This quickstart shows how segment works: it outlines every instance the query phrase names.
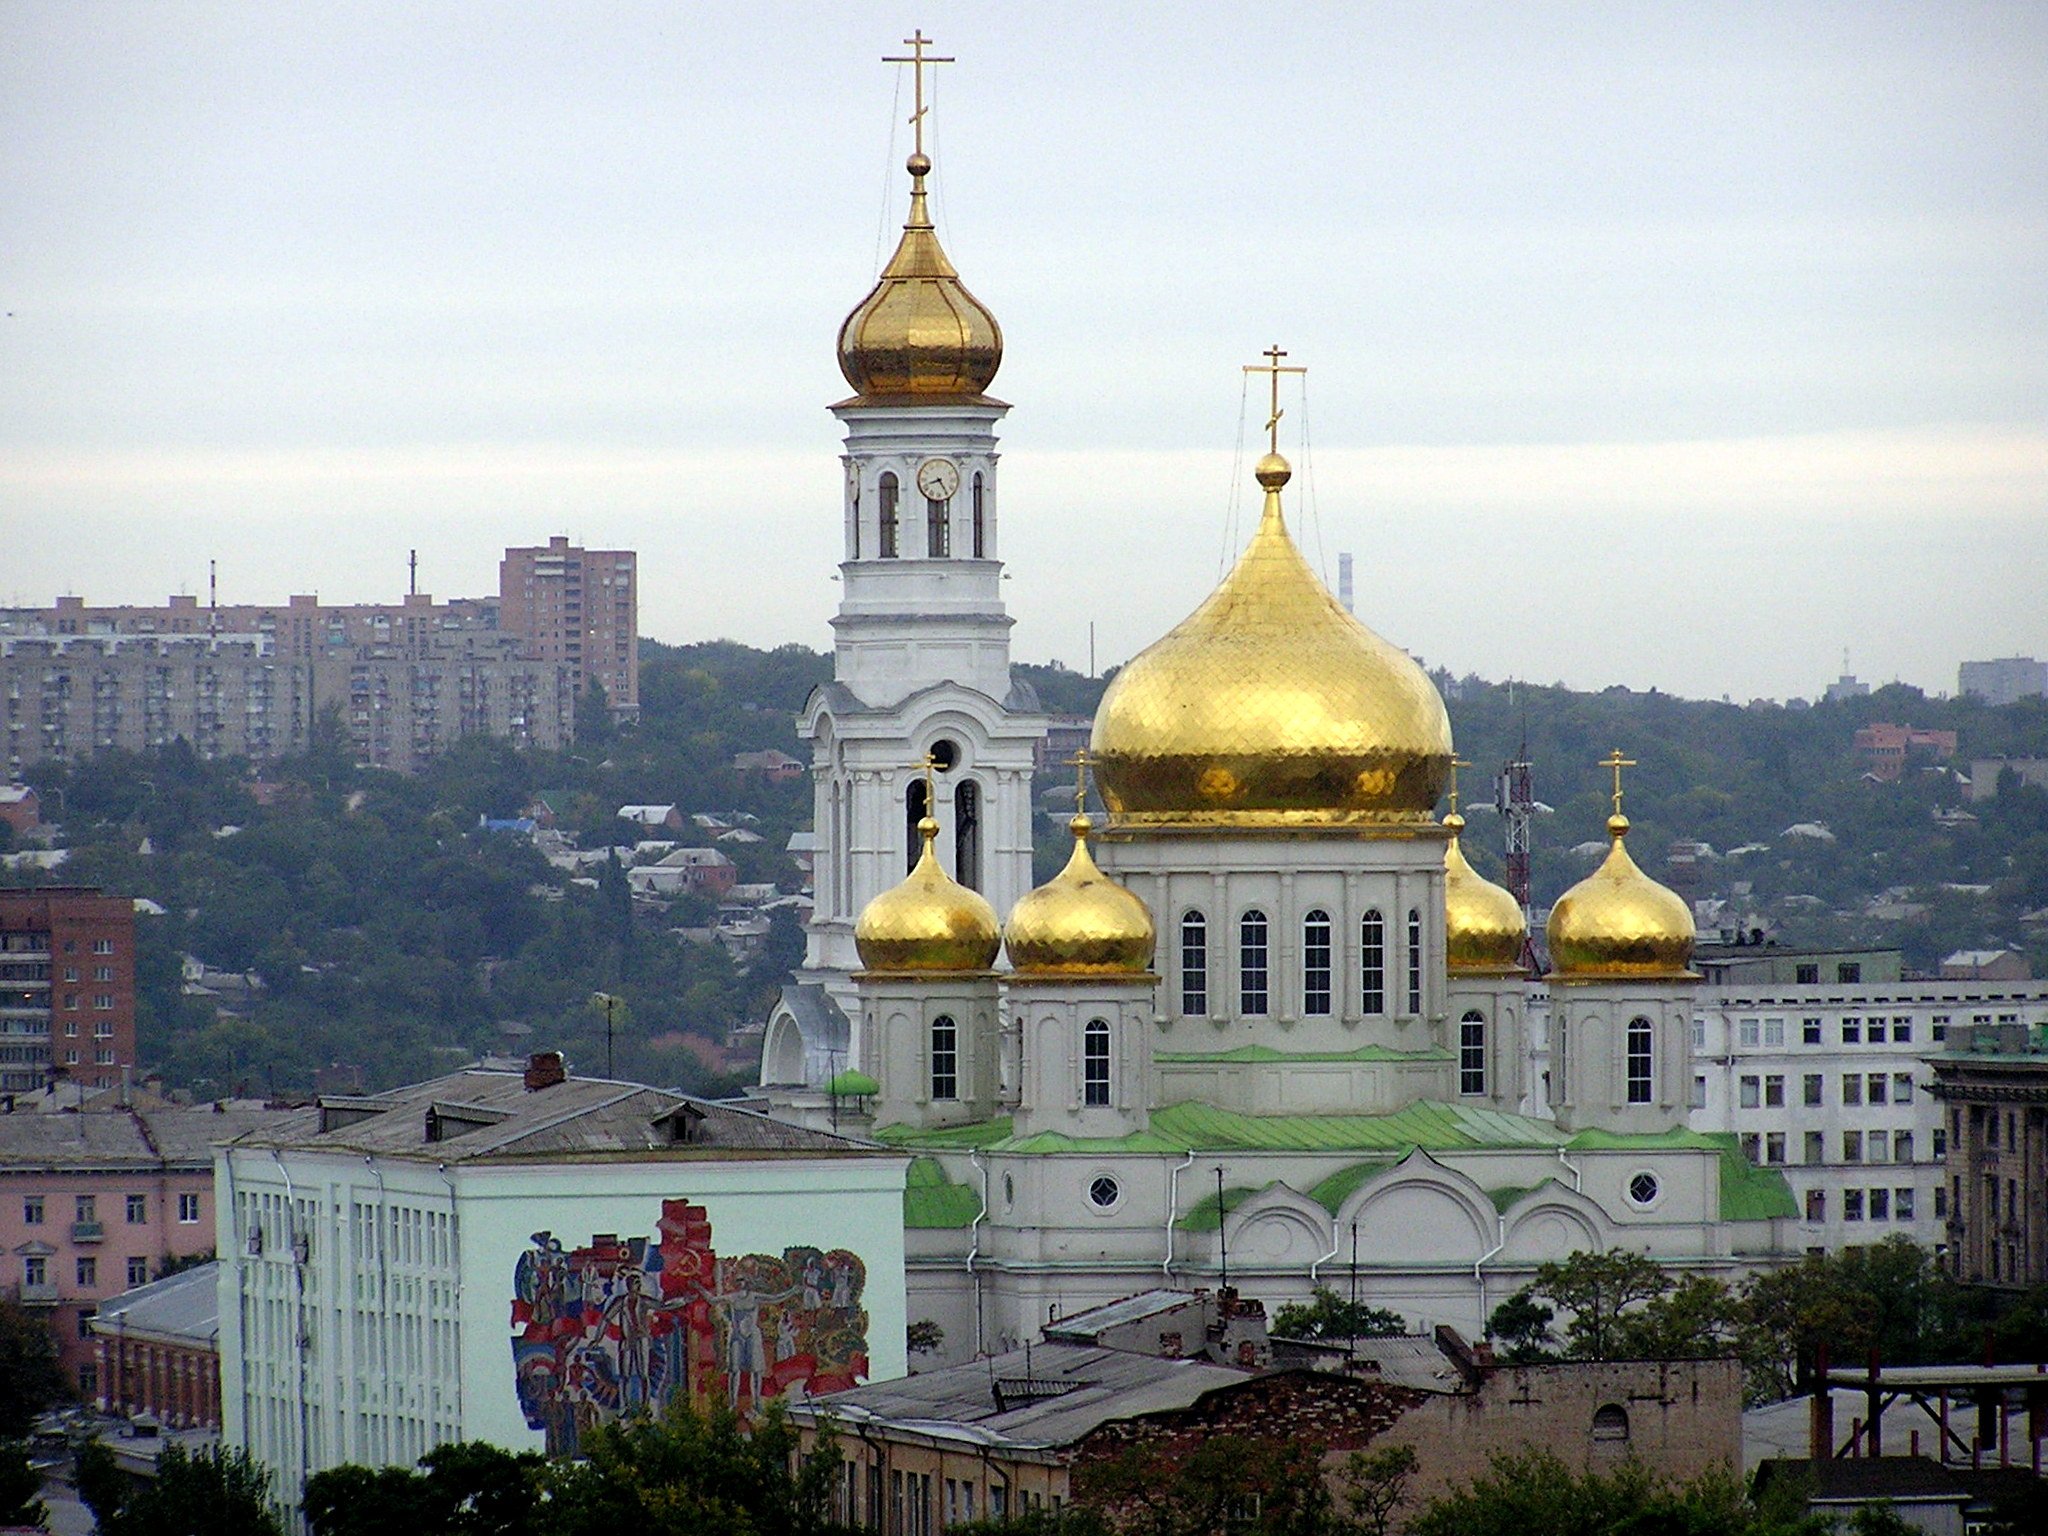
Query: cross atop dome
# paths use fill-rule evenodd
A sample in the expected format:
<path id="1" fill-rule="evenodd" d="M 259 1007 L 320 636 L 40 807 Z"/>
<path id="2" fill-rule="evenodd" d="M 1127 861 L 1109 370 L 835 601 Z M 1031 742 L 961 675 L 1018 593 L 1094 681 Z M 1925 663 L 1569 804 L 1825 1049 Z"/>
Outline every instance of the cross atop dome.
<path id="1" fill-rule="evenodd" d="M 909 121 L 914 130 L 914 160 L 925 160 L 923 137 L 924 120 L 928 110 L 924 95 L 924 67 L 958 62 L 953 56 L 928 56 L 923 49 L 935 40 L 924 37 L 919 27 L 911 39 L 903 40 L 904 45 L 914 50 L 910 56 L 884 56 L 883 62 L 913 64 L 914 84 L 914 112 Z M 913 175 L 922 174 L 913 166 Z"/>

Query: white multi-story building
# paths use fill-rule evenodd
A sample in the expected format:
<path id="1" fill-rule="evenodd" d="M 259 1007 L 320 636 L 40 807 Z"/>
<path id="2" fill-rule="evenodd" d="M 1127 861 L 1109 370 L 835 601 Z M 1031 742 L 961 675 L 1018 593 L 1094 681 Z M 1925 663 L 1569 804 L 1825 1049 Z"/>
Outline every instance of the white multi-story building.
<path id="1" fill-rule="evenodd" d="M 825 1392 L 906 1370 L 902 1205 L 907 1159 L 873 1147 L 629 1083 L 566 1076 L 558 1056 L 542 1054 L 523 1073 L 473 1069 L 379 1095 L 326 1097 L 282 1126 L 250 1132 L 216 1150 L 223 1435 L 276 1471 L 289 1498 L 308 1474 L 341 1464 L 406 1464 L 449 1440 L 483 1440 L 511 1449 L 571 1453 L 590 1426 L 679 1397 L 748 1406 L 799 1387 Z"/>

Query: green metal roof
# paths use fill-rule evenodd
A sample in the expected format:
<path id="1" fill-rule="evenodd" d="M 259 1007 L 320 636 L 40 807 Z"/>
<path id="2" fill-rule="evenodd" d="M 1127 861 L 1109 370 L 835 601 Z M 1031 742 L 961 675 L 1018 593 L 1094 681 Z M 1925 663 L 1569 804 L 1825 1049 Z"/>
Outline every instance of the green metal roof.
<path id="1" fill-rule="evenodd" d="M 1402 1051 L 1378 1045 L 1366 1045 L 1350 1051 L 1317 1051 L 1291 1052 L 1264 1045 L 1247 1045 L 1220 1052 L 1158 1052 L 1154 1058 L 1161 1063 L 1201 1065 L 1212 1064 L 1221 1065 L 1275 1063 L 1394 1062 L 1410 1061 L 1431 1062 L 1453 1060 L 1455 1054 L 1446 1049 Z"/>
<path id="2" fill-rule="evenodd" d="M 828 1093 L 839 1096 L 871 1096 L 880 1093 L 880 1085 L 873 1077 L 857 1069 L 850 1068 L 840 1072 L 828 1084 Z"/>
<path id="3" fill-rule="evenodd" d="M 1363 1160 L 1349 1165 L 1330 1175 L 1309 1191 L 1309 1196 L 1335 1215 L 1344 1202 L 1357 1190 L 1397 1165 L 1396 1158 Z"/>
<path id="4" fill-rule="evenodd" d="M 963 1228 L 973 1223 L 981 1209 L 979 1194 L 970 1186 L 951 1182 L 935 1158 L 920 1157 L 912 1160 L 907 1172 L 904 1196 L 904 1224 L 906 1229 L 929 1228 Z"/>
<path id="5" fill-rule="evenodd" d="M 1247 1186 L 1231 1186 L 1218 1193 L 1213 1192 L 1206 1195 L 1174 1223 L 1177 1229 L 1189 1231 L 1217 1231 L 1222 1223 L 1222 1217 L 1261 1191 Z M 1272 1182 L 1263 1188 L 1275 1187 Z"/>

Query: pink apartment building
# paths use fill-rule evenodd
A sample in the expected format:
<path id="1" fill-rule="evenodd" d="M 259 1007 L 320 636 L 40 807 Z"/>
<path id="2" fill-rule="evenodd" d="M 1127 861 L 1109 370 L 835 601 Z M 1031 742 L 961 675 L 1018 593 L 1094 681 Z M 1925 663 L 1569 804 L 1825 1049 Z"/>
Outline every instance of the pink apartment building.
<path id="1" fill-rule="evenodd" d="M 181 1107 L 146 1096 L 123 1108 L 107 1093 L 89 1100 L 83 1110 L 24 1100 L 0 1111 L 0 1291 L 48 1318 L 67 1374 L 85 1400 L 100 1394 L 92 1320 L 101 1302 L 156 1278 L 166 1261 L 210 1254 L 215 1246 L 212 1143 L 279 1120 L 291 1112 L 245 1102 Z"/>

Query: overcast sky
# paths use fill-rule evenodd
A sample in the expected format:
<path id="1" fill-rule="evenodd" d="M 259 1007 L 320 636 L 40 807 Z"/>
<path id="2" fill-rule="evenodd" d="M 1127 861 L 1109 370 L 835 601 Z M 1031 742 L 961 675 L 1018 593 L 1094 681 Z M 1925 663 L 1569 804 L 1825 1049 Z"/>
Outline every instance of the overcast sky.
<path id="1" fill-rule="evenodd" d="M 203 595 L 211 556 L 227 601 L 392 599 L 411 547 L 437 596 L 493 590 L 499 549 L 556 533 L 640 551 L 645 634 L 825 646 L 839 541 L 836 325 L 865 292 L 904 215 L 909 81 L 878 59 L 919 24 L 960 61 L 938 72 L 933 145 L 941 239 L 1005 329 L 1002 529 L 1018 657 L 1080 665 L 1122 661 L 1200 601 L 1251 504 L 1231 476 L 1247 413 L 1240 367 L 1277 339 L 1312 369 L 1283 426 L 1303 546 L 1334 580 L 1338 550 L 1356 555 L 1359 615 L 1388 638 L 1453 671 L 1741 698 L 1813 694 L 1840 669 L 1952 691 L 1959 659 L 2048 651 L 2048 5 L 1894 4 L 925 5 L 633 3 L 0 2 L 0 604 Z"/>

